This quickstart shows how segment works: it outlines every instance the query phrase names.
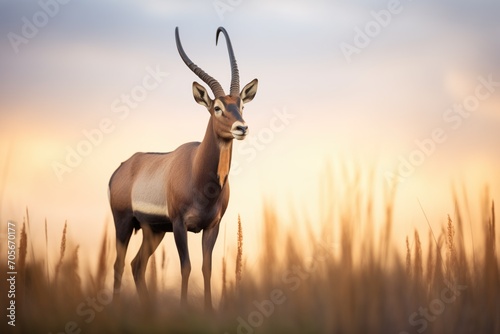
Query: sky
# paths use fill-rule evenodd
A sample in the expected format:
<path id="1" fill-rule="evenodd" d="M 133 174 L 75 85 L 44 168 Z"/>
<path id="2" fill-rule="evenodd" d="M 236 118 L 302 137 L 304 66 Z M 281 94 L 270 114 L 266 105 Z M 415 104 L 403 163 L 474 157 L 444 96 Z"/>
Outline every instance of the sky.
<path id="1" fill-rule="evenodd" d="M 465 188 L 472 206 L 479 207 L 486 186 L 492 198 L 500 198 L 500 3 L 496 1 L 295 1 L 219 0 L 213 1 L 121 0 L 52 0 L 28 1 L 0 0 L 0 218 L 3 227 L 8 220 L 21 223 L 28 207 L 33 235 L 43 236 L 45 218 L 48 222 L 50 239 L 57 245 L 65 220 L 70 234 L 91 263 L 105 229 L 113 231 L 106 184 L 116 167 L 135 152 L 168 152 L 185 142 L 202 140 L 210 114 L 192 100 L 192 81 L 200 81 L 182 62 L 175 47 L 174 28 L 179 27 L 181 39 L 188 56 L 229 90 L 230 70 L 226 47 L 214 45 L 217 26 L 224 26 L 230 35 L 239 67 L 242 87 L 256 77 L 260 80 L 256 98 L 246 106 L 244 117 L 250 128 L 250 138 L 234 144 L 230 203 L 214 256 L 235 250 L 237 215 L 241 215 L 250 262 L 258 254 L 263 204 L 272 204 L 293 230 L 307 218 L 316 221 L 321 193 L 330 172 L 335 178 L 335 208 L 341 207 L 345 187 L 358 171 L 371 176 L 376 187 L 361 186 L 359 192 L 382 201 L 382 187 L 397 184 L 394 238 L 404 248 L 404 237 L 417 229 L 429 229 L 420 205 L 437 231 L 453 211 L 452 188 Z M 163 242 L 173 263 L 178 263 L 171 235 Z M 190 236 L 194 260 L 201 237 Z"/>

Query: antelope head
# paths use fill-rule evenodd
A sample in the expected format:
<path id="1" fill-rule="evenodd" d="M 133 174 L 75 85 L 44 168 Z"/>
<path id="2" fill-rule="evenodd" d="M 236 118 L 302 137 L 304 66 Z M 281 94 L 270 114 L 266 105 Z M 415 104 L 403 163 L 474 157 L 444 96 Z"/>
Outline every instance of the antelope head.
<path id="1" fill-rule="evenodd" d="M 178 51 L 185 64 L 204 82 L 209 86 L 215 98 L 211 99 L 205 88 L 197 82 L 193 82 L 193 95 L 196 102 L 206 107 L 211 115 L 213 127 L 214 131 L 218 138 L 226 141 L 234 139 L 243 140 L 248 133 L 248 127 L 243 119 L 243 114 L 244 104 L 252 101 L 256 93 L 259 81 L 255 79 L 248 83 L 240 92 L 239 73 L 236 61 L 228 34 L 223 27 L 218 27 L 216 34 L 216 45 L 221 31 L 224 35 L 226 40 L 231 66 L 231 77 L 230 94 L 226 95 L 222 87 L 218 81 L 206 73 L 189 59 L 182 47 L 177 27 L 175 31 L 176 42 Z"/>

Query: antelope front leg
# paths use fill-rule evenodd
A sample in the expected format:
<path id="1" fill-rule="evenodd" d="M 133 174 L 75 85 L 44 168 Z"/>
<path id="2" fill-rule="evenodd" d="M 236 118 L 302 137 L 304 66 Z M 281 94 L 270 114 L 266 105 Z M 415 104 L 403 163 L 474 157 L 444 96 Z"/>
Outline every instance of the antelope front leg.
<path id="1" fill-rule="evenodd" d="M 174 237 L 180 260 L 182 280 L 181 291 L 181 305 L 186 308 L 187 305 L 187 296 L 188 282 L 191 270 L 191 266 L 187 241 L 187 229 L 183 222 L 179 220 L 173 223 L 173 229 Z"/>
<path id="2" fill-rule="evenodd" d="M 220 220 L 214 228 L 208 229 L 203 231 L 202 241 L 203 261 L 202 270 L 204 278 L 205 307 L 206 312 L 211 312 L 213 309 L 211 295 L 211 283 L 212 261 L 212 252 L 218 235 L 219 229 Z"/>

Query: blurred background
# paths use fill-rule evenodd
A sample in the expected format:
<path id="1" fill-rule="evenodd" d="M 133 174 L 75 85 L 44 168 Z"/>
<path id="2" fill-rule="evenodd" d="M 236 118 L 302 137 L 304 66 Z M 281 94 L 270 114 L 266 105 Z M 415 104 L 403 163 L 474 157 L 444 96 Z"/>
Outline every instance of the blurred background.
<path id="1" fill-rule="evenodd" d="M 191 81 L 200 81 L 182 62 L 175 47 L 174 30 L 178 25 L 183 46 L 190 58 L 229 89 L 230 69 L 225 43 L 215 46 L 216 27 L 224 26 L 230 35 L 239 66 L 242 87 L 256 77 L 260 81 L 256 98 L 246 107 L 244 117 L 250 128 L 251 137 L 234 145 L 230 201 L 214 256 L 235 251 L 237 215 L 241 216 L 245 238 L 245 252 L 249 267 L 260 250 L 263 205 L 270 205 L 300 235 L 302 223 L 307 220 L 313 228 L 322 208 L 335 205 L 324 198 L 341 203 L 346 188 L 354 185 L 361 196 L 371 196 L 377 204 L 384 201 L 384 190 L 397 184 L 393 231 L 396 247 L 405 250 L 404 237 L 417 229 L 429 229 L 424 213 L 436 231 L 454 211 L 452 191 L 468 194 L 472 210 L 480 210 L 485 196 L 500 199 L 500 2 L 492 1 L 304 1 L 217 0 L 213 1 L 124 0 L 86 1 L 0 1 L 0 215 L 3 236 L 7 220 L 22 223 L 28 207 L 32 234 L 44 243 L 44 220 L 48 223 L 49 243 L 58 243 L 65 220 L 68 224 L 68 235 L 78 244 L 85 263 L 94 264 L 104 230 L 114 231 L 107 196 L 107 183 L 113 171 L 136 151 L 167 152 L 188 141 L 201 141 L 210 115 L 192 99 Z M 167 235 L 162 244 L 179 278 L 177 256 L 172 235 Z M 189 235 L 194 269 L 201 267 L 200 235 Z M 130 260 L 141 238 L 135 237 L 128 255 Z M 324 197 L 325 187 L 331 190 L 331 197 Z M 195 269 L 192 277 L 202 277 Z"/>

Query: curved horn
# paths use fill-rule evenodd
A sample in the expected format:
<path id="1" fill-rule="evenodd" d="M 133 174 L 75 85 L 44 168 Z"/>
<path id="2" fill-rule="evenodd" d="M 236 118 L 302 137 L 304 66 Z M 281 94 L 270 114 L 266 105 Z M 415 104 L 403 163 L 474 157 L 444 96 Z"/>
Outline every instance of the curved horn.
<path id="1" fill-rule="evenodd" d="M 232 47 L 230 39 L 227 32 L 223 27 L 218 27 L 216 34 L 216 46 L 217 44 L 220 31 L 224 34 L 226 41 L 230 60 L 231 66 L 231 76 L 230 95 L 235 96 L 239 96 L 240 92 L 239 83 L 239 73 L 237 64 Z"/>
<path id="2" fill-rule="evenodd" d="M 225 95 L 224 91 L 222 87 L 218 81 L 209 75 L 205 72 L 199 67 L 191 61 L 183 49 L 180 40 L 178 31 L 178 27 L 176 27 L 175 32 L 176 43 L 178 51 L 182 59 L 189 68 L 202 80 L 210 87 L 216 98 Z"/>

